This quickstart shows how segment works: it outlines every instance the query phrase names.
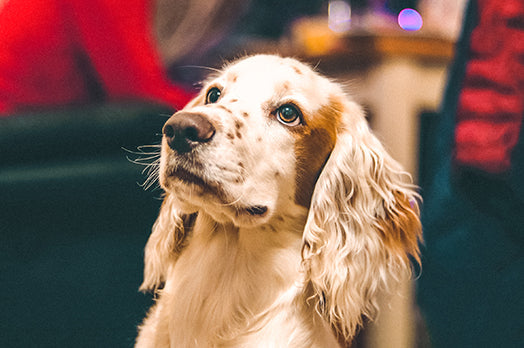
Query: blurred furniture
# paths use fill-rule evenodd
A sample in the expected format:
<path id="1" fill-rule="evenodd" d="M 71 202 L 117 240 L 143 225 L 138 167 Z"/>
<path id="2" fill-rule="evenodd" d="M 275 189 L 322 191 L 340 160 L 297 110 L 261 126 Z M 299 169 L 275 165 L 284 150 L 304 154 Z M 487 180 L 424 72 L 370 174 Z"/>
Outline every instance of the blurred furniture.
<path id="1" fill-rule="evenodd" d="M 136 151 L 137 146 L 160 142 L 159 133 L 169 111 L 153 105 L 100 105 L 52 112 L 18 115 L 0 119 L 0 190 L 1 194 L 0 225 L 0 269 L 2 309 L 0 313 L 0 347 L 133 347 L 137 327 L 151 303 L 151 297 L 137 292 L 142 278 L 143 249 L 159 209 L 161 190 L 146 191 L 136 183 L 144 182 L 143 168 L 130 162 L 122 147 Z"/>
<path id="2" fill-rule="evenodd" d="M 320 70 L 341 82 L 355 99 L 367 108 L 370 124 L 373 129 L 385 143 L 392 155 L 415 177 L 417 173 L 418 121 L 421 112 L 438 109 L 447 74 L 447 68 L 453 55 L 453 42 L 442 39 L 427 37 L 421 35 L 396 32 L 382 35 L 360 34 L 340 38 L 335 47 L 325 54 L 309 55 L 307 51 L 303 51 L 304 58 L 313 64 L 317 64 Z"/>

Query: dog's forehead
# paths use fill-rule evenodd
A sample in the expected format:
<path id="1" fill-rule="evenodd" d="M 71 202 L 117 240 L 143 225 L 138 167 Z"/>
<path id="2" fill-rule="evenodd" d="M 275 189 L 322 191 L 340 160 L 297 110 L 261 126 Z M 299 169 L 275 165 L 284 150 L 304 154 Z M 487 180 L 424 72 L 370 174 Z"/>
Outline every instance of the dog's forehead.
<path id="1" fill-rule="evenodd" d="M 326 101 L 320 100 L 325 94 L 318 91 L 325 90 L 328 86 L 327 80 L 323 78 L 306 65 L 290 58 L 283 58 L 276 56 L 259 55 L 244 59 L 232 65 L 225 70 L 220 78 L 224 83 L 232 89 L 251 95 L 255 94 L 261 98 L 274 98 L 276 95 L 282 97 L 290 96 L 301 97 L 307 102 L 317 105 L 322 105 Z"/>
<path id="2" fill-rule="evenodd" d="M 305 75 L 310 73 L 313 71 L 308 66 L 294 59 L 268 55 L 258 55 L 239 60 L 227 68 L 226 72 L 230 74 L 250 74 L 263 76 L 269 73 L 276 73 L 285 74 L 289 76 L 293 73 L 297 75 Z"/>

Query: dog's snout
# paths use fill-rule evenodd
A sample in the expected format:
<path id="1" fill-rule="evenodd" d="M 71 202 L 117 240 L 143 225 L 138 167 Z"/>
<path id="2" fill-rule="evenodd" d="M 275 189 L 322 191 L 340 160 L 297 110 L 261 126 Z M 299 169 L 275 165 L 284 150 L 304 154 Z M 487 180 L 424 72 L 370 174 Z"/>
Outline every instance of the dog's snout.
<path id="1" fill-rule="evenodd" d="M 182 112 L 174 115 L 166 122 L 163 128 L 163 134 L 166 139 L 168 144 L 171 148 L 179 153 L 187 153 L 200 144 L 208 142 L 212 139 L 215 133 L 215 129 L 208 119 L 201 114 L 195 113 Z"/>

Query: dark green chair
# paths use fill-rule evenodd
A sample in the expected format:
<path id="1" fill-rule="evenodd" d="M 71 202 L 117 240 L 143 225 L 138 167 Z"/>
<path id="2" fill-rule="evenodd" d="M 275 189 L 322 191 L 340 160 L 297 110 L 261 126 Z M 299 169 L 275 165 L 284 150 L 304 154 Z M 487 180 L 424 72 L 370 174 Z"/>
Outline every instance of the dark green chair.
<path id="1" fill-rule="evenodd" d="M 138 158 L 122 149 L 134 150 L 141 145 L 159 143 L 161 128 L 171 112 L 165 108 L 149 105 L 101 105 L 48 113 L 20 115 L 0 119 L 0 282 L 0 347 L 131 347 L 137 334 L 136 330 L 152 301 L 150 296 L 137 292 L 142 279 L 143 250 L 161 202 L 162 190 L 152 188 L 146 191 L 137 183 L 144 182 L 143 167 L 132 163 L 126 157 Z"/>

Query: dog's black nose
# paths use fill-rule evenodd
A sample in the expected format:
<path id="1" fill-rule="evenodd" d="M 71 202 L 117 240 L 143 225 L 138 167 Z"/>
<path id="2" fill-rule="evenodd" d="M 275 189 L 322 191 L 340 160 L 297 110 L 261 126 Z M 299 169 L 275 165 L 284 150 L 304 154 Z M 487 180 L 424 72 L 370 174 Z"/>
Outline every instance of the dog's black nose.
<path id="1" fill-rule="evenodd" d="M 169 147 L 181 154 L 189 152 L 194 148 L 200 144 L 208 142 L 212 139 L 215 133 L 215 127 L 202 115 L 197 113 L 181 112 L 173 115 L 165 124 L 163 128 L 163 134 L 166 139 Z"/>

